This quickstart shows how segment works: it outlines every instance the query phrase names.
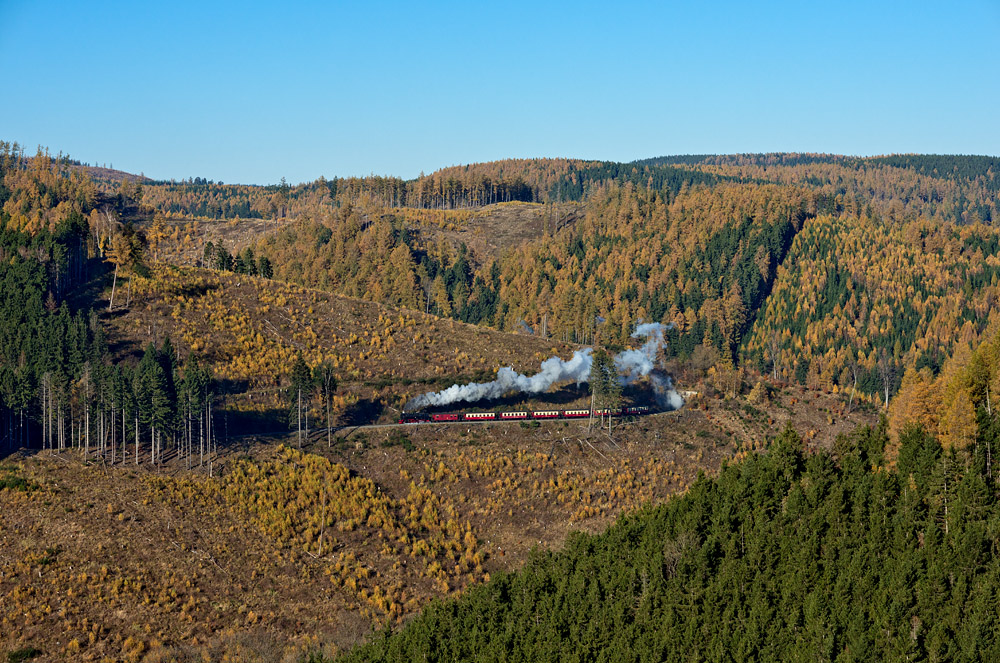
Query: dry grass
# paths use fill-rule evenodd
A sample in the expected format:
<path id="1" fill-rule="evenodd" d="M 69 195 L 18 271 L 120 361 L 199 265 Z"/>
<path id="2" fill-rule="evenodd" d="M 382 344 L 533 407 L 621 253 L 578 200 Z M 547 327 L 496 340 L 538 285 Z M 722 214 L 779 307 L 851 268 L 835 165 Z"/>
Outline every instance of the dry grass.
<path id="1" fill-rule="evenodd" d="M 184 471 L 180 463 L 157 472 L 82 464 L 76 456 L 23 455 L 4 460 L 4 477 L 21 477 L 0 492 L 0 652 L 35 646 L 44 653 L 38 660 L 232 660 L 280 660 L 313 649 L 339 650 L 363 639 L 375 625 L 402 623 L 432 598 L 452 595 L 498 571 L 517 568 L 533 546 L 559 547 L 570 530 L 600 531 L 619 515 L 685 490 L 700 469 L 713 474 L 722 462 L 757 449 L 790 418 L 807 436 L 811 423 L 837 417 L 825 430 L 873 420 L 871 416 L 834 414 L 841 400 L 833 395 L 795 390 L 777 394 L 754 414 L 740 401 L 702 400 L 698 406 L 620 424 L 612 438 L 580 421 L 411 426 L 344 430 L 330 450 L 323 435 L 314 434 L 304 452 L 277 446 L 278 439 L 262 438 L 222 457 L 215 479 Z M 738 423 L 745 442 L 732 429 Z"/>

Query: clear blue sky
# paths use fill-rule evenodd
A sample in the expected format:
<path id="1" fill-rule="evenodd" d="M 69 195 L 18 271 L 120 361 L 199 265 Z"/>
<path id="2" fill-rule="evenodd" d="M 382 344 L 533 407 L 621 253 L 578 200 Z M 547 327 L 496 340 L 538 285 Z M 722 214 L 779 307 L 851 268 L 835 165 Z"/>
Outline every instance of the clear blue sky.
<path id="1" fill-rule="evenodd" d="M 0 139 L 67 152 L 75 158 L 161 178 L 199 176 L 227 182 L 264 183 L 377 173 L 412 177 L 444 166 L 512 157 L 575 157 L 625 161 L 668 154 L 803 151 L 869 155 L 896 152 L 1000 154 L 1000 0 L 937 2 L 539 2 L 298 2 L 286 8 L 275 2 L 137 2 L 0 0 L 0 65 L 4 92 L 0 107 Z"/>

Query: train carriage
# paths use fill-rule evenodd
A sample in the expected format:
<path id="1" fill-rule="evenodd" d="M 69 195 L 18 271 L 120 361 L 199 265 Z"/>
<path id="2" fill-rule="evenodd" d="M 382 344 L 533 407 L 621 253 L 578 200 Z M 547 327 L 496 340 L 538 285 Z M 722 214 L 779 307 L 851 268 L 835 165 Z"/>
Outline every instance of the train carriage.
<path id="1" fill-rule="evenodd" d="M 573 409 L 571 410 L 507 411 L 494 412 L 442 413 L 429 414 L 424 412 L 408 413 L 403 413 L 398 420 L 399 424 L 434 422 L 481 421 L 506 420 L 522 420 L 587 418 L 591 416 L 591 409 Z M 593 409 L 593 416 L 603 416 L 618 417 L 632 415 L 643 415 L 648 414 L 653 410 L 647 406 L 628 406 L 623 408 L 613 409 Z"/>

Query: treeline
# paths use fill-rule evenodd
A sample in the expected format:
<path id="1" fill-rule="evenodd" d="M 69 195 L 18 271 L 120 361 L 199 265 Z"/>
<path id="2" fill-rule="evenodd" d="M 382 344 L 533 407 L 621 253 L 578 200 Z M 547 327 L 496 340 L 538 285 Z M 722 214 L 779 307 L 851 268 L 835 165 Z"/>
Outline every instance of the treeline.
<path id="1" fill-rule="evenodd" d="M 143 453 L 153 462 L 161 462 L 168 451 L 193 454 L 197 431 L 199 458 L 204 459 L 211 436 L 212 377 L 193 360 L 181 365 L 167 340 L 159 351 L 150 346 L 137 366 L 112 362 L 101 323 L 96 312 L 71 311 L 65 300 L 57 304 L 54 286 L 60 279 L 53 279 L 48 265 L 60 265 L 60 257 L 88 231 L 82 223 L 64 222 L 55 236 L 43 231 L 33 236 L 11 229 L 0 218 L 0 251 L 6 258 L 0 262 L 0 317 L 5 321 L 0 330 L 0 411 L 3 417 L 3 440 L 7 449 L 22 447 L 58 450 L 80 448 L 88 458 L 92 452 L 108 462 L 137 461 Z"/>
<path id="2" fill-rule="evenodd" d="M 979 428 L 977 447 L 945 449 L 919 428 L 908 428 L 901 436 L 894 467 L 886 466 L 886 429 L 866 429 L 837 442 L 834 452 L 805 453 L 798 435 L 787 430 L 766 451 L 724 468 L 716 479 L 700 478 L 683 497 L 623 518 L 601 536 L 572 535 L 560 552 L 537 551 L 519 572 L 496 575 L 488 584 L 471 588 L 458 600 L 436 602 L 398 633 L 387 632 L 345 656 L 341 661 L 678 660 L 720 661 L 741 660 L 925 660 L 980 661 L 1000 657 L 1000 638 L 995 627 L 995 595 L 1000 589 L 1000 557 L 995 555 L 994 526 L 1000 516 L 996 483 L 986 470 L 986 450 L 996 450 L 998 428 L 991 417 Z"/>
<path id="3" fill-rule="evenodd" d="M 649 190 L 669 198 L 693 186 L 702 185 L 711 186 L 725 179 L 713 174 L 669 165 L 639 163 L 596 162 L 580 167 L 573 165 L 569 166 L 566 173 L 556 182 L 548 186 L 545 200 L 556 202 L 585 200 L 591 192 L 611 183 L 621 186 L 629 183 L 637 188 Z"/>
<path id="4" fill-rule="evenodd" d="M 864 160 L 869 163 L 884 164 L 892 167 L 910 169 L 922 175 L 938 177 L 960 181 L 970 181 L 981 180 L 986 189 L 995 192 L 1000 191 L 1000 158 L 987 156 L 963 155 L 894 155 Z"/>
<path id="5" fill-rule="evenodd" d="M 991 157 L 936 155 L 900 155 L 866 158 L 819 154 L 775 153 L 731 155 L 688 155 L 648 159 L 627 163 L 553 159 L 513 159 L 445 168 L 409 181 L 389 176 L 320 179 L 293 186 L 285 182 L 272 186 L 227 185 L 202 178 L 164 182 L 145 182 L 136 201 L 167 215 L 206 218 L 280 218 L 320 212 L 347 204 L 384 208 L 467 209 L 503 202 L 557 202 L 586 200 L 590 192 L 610 183 L 627 184 L 669 195 L 700 185 L 712 186 L 722 181 L 788 184 L 812 189 L 826 198 L 818 201 L 821 212 L 877 215 L 896 220 L 924 219 L 962 223 L 990 223 L 998 215 L 995 194 L 1000 187 L 998 159 Z M 122 183 L 111 179 L 98 184 L 103 193 L 113 197 Z"/>
<path id="6" fill-rule="evenodd" d="M 871 166 L 885 166 L 911 170 L 921 175 L 967 182 L 982 180 L 988 189 L 995 190 L 1000 186 L 1000 157 L 969 155 L 945 155 L 901 154 L 873 157 L 856 157 L 827 154 L 801 153 L 758 153 L 754 154 L 722 155 L 681 155 L 660 157 L 636 161 L 633 165 L 683 165 L 687 166 L 706 165 L 785 167 L 824 164 L 838 164 L 855 169 L 862 169 Z"/>
<path id="7" fill-rule="evenodd" d="M 701 184 L 710 185 L 723 179 L 717 175 L 670 165 L 645 165 L 553 159 L 501 161 L 446 168 L 408 181 L 397 177 L 374 176 L 359 178 L 320 178 L 313 182 L 293 186 L 283 182 L 273 186 L 225 185 L 200 178 L 177 182 L 144 182 L 137 201 L 167 215 L 209 218 L 275 218 L 319 213 L 348 205 L 386 209 L 401 208 L 444 210 L 471 209 L 503 202 L 558 202 L 584 200 L 592 189 L 614 182 L 620 185 L 627 183 L 673 195 L 686 188 Z M 122 184 L 109 181 L 102 184 L 108 195 L 115 195 Z"/>
<path id="8" fill-rule="evenodd" d="M 328 212 L 348 205 L 379 209 L 409 207 L 419 209 L 454 209 L 469 208 L 501 202 L 520 201 L 530 202 L 536 199 L 536 191 L 523 180 L 483 177 L 475 178 L 446 177 L 436 174 L 408 182 L 399 178 L 381 177 L 320 179 L 310 183 L 293 186 L 284 183 L 274 186 L 232 185 L 187 182 L 143 184 L 141 191 L 141 202 L 160 212 L 174 216 L 220 219 L 243 218 L 281 218 Z M 112 190 L 120 185 L 109 185 Z"/>

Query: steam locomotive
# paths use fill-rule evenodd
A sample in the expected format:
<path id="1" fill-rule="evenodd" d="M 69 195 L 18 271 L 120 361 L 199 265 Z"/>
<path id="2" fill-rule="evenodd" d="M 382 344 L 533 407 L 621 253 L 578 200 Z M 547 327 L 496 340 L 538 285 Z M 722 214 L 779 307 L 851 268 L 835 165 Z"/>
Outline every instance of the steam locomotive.
<path id="1" fill-rule="evenodd" d="M 565 419 L 586 418 L 591 416 L 591 409 L 575 409 L 571 410 L 556 410 L 534 411 L 529 410 L 456 413 L 436 413 L 432 414 L 424 412 L 403 413 L 398 420 L 399 424 L 439 422 L 454 422 L 465 421 L 470 422 L 491 421 Z M 630 416 L 638 416 L 649 414 L 651 410 L 648 406 L 630 406 L 617 409 L 597 409 L 593 411 L 594 416 L 609 416 L 613 417 Z"/>

